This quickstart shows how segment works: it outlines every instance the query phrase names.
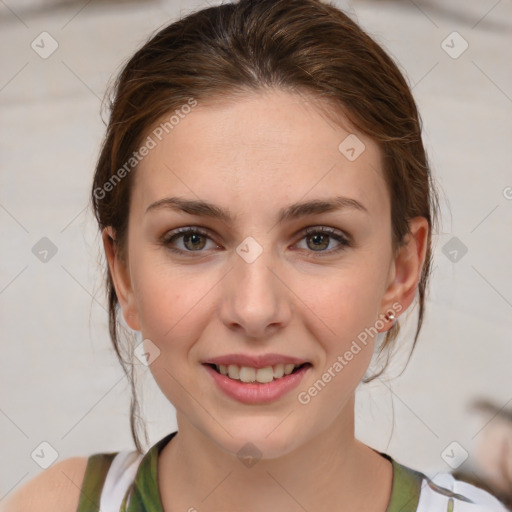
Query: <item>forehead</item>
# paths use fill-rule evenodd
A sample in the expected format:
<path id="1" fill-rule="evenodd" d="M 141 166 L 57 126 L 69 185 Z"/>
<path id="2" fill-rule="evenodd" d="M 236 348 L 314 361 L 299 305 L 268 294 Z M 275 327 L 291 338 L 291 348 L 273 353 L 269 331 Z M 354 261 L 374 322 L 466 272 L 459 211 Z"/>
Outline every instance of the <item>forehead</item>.
<path id="1" fill-rule="evenodd" d="M 380 150 L 375 142 L 354 128 L 345 117 L 341 125 L 330 120 L 318 109 L 317 100 L 307 96 L 280 91 L 254 93 L 224 101 L 199 103 L 192 109 L 185 109 L 169 123 L 171 113 L 166 115 L 153 125 L 143 140 L 150 138 L 152 148 L 138 165 L 135 175 L 132 205 L 135 214 L 143 214 L 148 205 L 167 196 L 180 196 L 193 199 L 203 199 L 220 205 L 244 216 L 269 215 L 280 205 L 303 199 L 321 198 L 342 195 L 361 201 L 372 214 L 381 215 L 390 205 L 383 175 Z"/>

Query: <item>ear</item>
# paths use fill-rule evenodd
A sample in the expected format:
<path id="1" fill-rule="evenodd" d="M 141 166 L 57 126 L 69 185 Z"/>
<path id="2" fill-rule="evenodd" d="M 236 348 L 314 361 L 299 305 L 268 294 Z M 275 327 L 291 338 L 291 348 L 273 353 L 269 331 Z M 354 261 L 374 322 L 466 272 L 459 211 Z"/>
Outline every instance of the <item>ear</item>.
<path id="1" fill-rule="evenodd" d="M 135 298 L 132 288 L 128 264 L 120 256 L 114 231 L 110 225 L 103 230 L 102 237 L 105 252 L 109 267 L 110 272 L 125 321 L 134 330 L 139 331 L 141 330 Z"/>
<path id="2" fill-rule="evenodd" d="M 414 300 L 426 255 L 427 241 L 429 229 L 427 218 L 421 217 L 417 217 L 409 221 L 409 225 L 410 233 L 407 235 L 403 245 L 399 248 L 391 265 L 389 275 L 387 288 L 381 303 L 381 311 L 388 312 L 393 311 L 396 316 L 407 309 Z M 386 323 L 386 328 L 381 331 L 389 330 L 393 324 L 393 320 L 389 320 L 385 317 Z M 391 325 L 387 324 L 391 321 Z"/>

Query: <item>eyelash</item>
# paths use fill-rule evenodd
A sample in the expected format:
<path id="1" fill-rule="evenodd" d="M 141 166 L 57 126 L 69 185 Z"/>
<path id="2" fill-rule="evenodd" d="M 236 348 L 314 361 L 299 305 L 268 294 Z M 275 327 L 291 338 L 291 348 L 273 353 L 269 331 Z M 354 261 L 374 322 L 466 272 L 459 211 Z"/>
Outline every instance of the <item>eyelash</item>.
<path id="1" fill-rule="evenodd" d="M 299 241 L 314 234 L 321 234 L 328 235 L 340 243 L 337 248 L 326 251 L 316 251 L 309 250 L 305 251 L 311 253 L 313 257 L 319 256 L 321 257 L 335 254 L 347 248 L 352 246 L 350 238 L 345 235 L 341 232 L 332 228 L 323 226 L 319 227 L 309 227 L 301 231 Z M 205 237 L 211 240 L 210 234 L 199 227 L 189 227 L 179 228 L 163 236 L 160 242 L 171 251 L 180 255 L 205 252 L 201 250 L 197 251 L 182 250 L 169 246 L 172 242 L 187 234 L 197 234 Z"/>

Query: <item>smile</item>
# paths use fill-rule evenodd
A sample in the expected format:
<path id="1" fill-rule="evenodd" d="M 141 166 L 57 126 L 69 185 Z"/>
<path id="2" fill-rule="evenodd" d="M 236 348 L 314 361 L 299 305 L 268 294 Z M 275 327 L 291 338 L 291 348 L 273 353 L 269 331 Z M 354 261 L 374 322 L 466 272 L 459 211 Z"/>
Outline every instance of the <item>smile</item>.
<path id="1" fill-rule="evenodd" d="M 313 366 L 310 362 L 300 364 L 288 363 L 279 363 L 262 367 L 241 366 L 234 364 L 224 365 L 224 364 L 202 363 L 204 367 L 210 375 L 216 388 L 224 395 L 239 402 L 252 405 L 273 402 L 287 394 L 297 387 Z"/>
<path id="2" fill-rule="evenodd" d="M 305 363 L 298 365 L 292 363 L 286 364 L 280 363 L 273 366 L 267 366 L 263 368 L 257 368 L 245 366 L 239 366 L 234 364 L 226 365 L 211 365 L 217 372 L 233 380 L 237 380 L 246 383 L 258 382 L 262 384 L 271 382 L 274 380 L 280 379 L 284 376 L 289 375 L 293 373 L 306 365 L 310 365 L 309 363 Z"/>

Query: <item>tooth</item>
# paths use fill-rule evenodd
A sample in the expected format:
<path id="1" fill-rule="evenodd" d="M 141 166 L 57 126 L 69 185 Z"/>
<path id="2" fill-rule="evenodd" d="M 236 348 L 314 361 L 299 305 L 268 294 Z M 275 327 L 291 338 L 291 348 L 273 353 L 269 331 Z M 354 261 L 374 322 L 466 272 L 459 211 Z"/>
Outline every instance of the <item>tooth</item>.
<path id="1" fill-rule="evenodd" d="M 272 381 L 274 376 L 273 372 L 273 368 L 270 366 L 256 370 L 256 375 L 255 377 L 257 382 L 263 383 L 267 383 Z"/>
<path id="2" fill-rule="evenodd" d="M 256 378 L 256 371 L 254 368 L 246 367 L 241 367 L 240 369 L 239 376 L 240 380 L 247 383 L 250 382 L 254 382 Z"/>
<path id="3" fill-rule="evenodd" d="M 238 379 L 240 378 L 240 374 L 239 367 L 235 365 L 229 365 L 228 368 L 228 374 L 230 378 L 234 379 Z"/>
<path id="4" fill-rule="evenodd" d="M 284 374 L 287 375 L 291 374 L 295 367 L 295 366 L 296 365 L 291 363 L 289 364 L 284 365 Z"/>
<path id="5" fill-rule="evenodd" d="M 282 363 L 278 363 L 280 364 L 275 365 L 273 369 L 273 377 L 276 378 L 281 378 L 284 374 L 284 364 Z"/>
<path id="6" fill-rule="evenodd" d="M 229 378 L 247 383 L 253 382 L 268 383 L 275 379 L 281 378 L 285 375 L 289 375 L 293 372 L 297 365 L 292 363 L 288 364 L 279 363 L 274 366 L 270 366 L 258 369 L 250 367 L 240 367 L 236 365 L 218 365 L 217 368 L 221 374 L 229 376 Z"/>

